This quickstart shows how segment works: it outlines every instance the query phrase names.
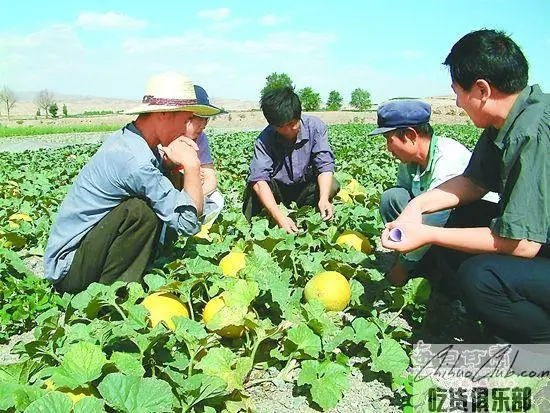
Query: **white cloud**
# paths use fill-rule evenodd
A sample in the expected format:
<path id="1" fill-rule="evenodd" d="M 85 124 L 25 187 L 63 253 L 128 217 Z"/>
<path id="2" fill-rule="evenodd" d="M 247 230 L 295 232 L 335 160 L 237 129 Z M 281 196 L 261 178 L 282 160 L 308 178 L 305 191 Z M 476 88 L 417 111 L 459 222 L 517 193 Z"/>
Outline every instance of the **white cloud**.
<path id="1" fill-rule="evenodd" d="M 82 12 L 77 19 L 77 24 L 82 27 L 91 28 L 109 28 L 133 30 L 142 29 L 150 24 L 147 20 L 136 19 L 124 14 L 113 12 L 102 13 Z"/>
<path id="2" fill-rule="evenodd" d="M 285 17 L 280 17 L 273 14 L 268 14 L 263 16 L 259 19 L 259 23 L 262 25 L 267 26 L 275 26 L 285 22 L 289 19 Z"/>
<path id="3" fill-rule="evenodd" d="M 224 20 L 230 15 L 231 11 L 230 9 L 226 8 L 218 8 L 220 9 L 202 10 L 197 13 L 198 17 L 214 21 L 220 21 Z"/>

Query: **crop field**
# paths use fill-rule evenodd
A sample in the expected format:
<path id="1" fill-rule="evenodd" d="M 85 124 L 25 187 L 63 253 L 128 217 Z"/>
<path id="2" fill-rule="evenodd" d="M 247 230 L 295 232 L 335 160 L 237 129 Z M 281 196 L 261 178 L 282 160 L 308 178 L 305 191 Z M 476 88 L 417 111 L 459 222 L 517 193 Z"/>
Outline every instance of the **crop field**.
<path id="1" fill-rule="evenodd" d="M 328 132 L 337 163 L 337 177 L 344 189 L 335 200 L 335 218 L 327 224 L 312 207 L 288 211 L 302 231 L 300 236 L 289 235 L 263 218 L 256 218 L 250 226 L 239 209 L 256 133 L 219 133 L 209 136 L 218 175 L 219 186 L 226 199 L 226 208 L 211 229 L 198 237 L 180 238 L 173 247 L 162 249 L 144 277 L 144 283 L 93 284 L 81 294 L 60 296 L 44 281 L 34 276 L 24 262 L 29 257 L 42 256 L 53 218 L 73 179 L 99 146 L 83 145 L 13 154 L 0 152 L 0 343 L 6 343 L 12 336 L 33 330 L 32 341 L 19 343 L 10 351 L 19 357 L 18 363 L 0 366 L 0 411 L 51 412 L 216 412 L 265 411 L 252 396 L 260 388 L 267 392 L 289 385 L 293 395 L 302 397 L 311 411 L 336 411 L 349 395 L 350 379 L 359 370 L 365 382 L 377 382 L 388 391 L 379 404 L 387 411 L 411 411 L 411 397 L 420 389 L 412 387 L 412 377 L 407 373 L 413 343 L 427 335 L 426 321 L 432 288 L 425 278 L 412 279 L 404 288 L 392 288 L 384 278 L 377 256 L 382 223 L 377 210 L 381 192 L 394 184 L 397 165 L 386 150 L 384 138 L 366 138 L 373 125 L 350 124 L 331 126 Z M 352 301 L 341 311 L 328 311 L 320 301 L 303 297 L 305 286 L 312 277 L 326 271 L 340 272 L 349 282 Z M 436 126 L 436 133 L 459 139 L 471 148 L 478 136 L 478 130 L 468 125 Z M 368 239 L 359 250 L 335 242 L 344 231 L 358 231 Z M 172 305 L 182 315 L 167 319 L 163 313 Z M 239 259 L 220 267 L 220 261 L 231 253 Z"/>

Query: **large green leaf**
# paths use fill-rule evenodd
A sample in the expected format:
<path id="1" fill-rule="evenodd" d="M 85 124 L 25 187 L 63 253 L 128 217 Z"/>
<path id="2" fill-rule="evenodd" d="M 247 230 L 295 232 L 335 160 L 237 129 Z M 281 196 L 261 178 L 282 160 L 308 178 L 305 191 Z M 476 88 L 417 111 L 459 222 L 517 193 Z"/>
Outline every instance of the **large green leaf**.
<path id="1" fill-rule="evenodd" d="M 72 409 L 73 404 L 70 398 L 65 394 L 58 392 L 50 392 L 32 403 L 23 411 L 26 413 L 70 413 Z"/>
<path id="2" fill-rule="evenodd" d="M 54 372 L 52 376 L 54 381 L 58 387 L 67 387 L 71 389 L 82 386 L 93 380 L 97 379 L 101 375 L 103 366 L 108 362 L 100 347 L 90 343 L 82 342 L 80 343 L 72 344 L 65 355 L 61 364 Z"/>
<path id="3" fill-rule="evenodd" d="M 165 381 L 155 378 L 142 378 L 134 376 L 127 376 L 121 373 L 112 373 L 105 377 L 98 387 L 99 392 L 108 404 L 114 408 L 131 413 L 151 413 L 172 412 L 172 400 L 173 396 L 170 385 Z"/>

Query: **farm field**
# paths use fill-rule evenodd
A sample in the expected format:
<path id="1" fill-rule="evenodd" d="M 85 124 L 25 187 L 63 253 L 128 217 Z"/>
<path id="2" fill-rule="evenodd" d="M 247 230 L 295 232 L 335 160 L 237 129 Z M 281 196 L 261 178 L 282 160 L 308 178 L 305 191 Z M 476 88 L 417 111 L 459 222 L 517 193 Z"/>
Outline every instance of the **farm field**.
<path id="1" fill-rule="evenodd" d="M 403 288 L 392 288 L 383 277 L 385 253 L 378 247 L 382 224 L 377 209 L 381 192 L 394 184 L 397 164 L 387 153 L 384 138 L 366 138 L 375 125 L 362 124 L 330 125 L 329 137 L 337 162 L 337 175 L 343 190 L 335 201 L 335 218 L 326 224 L 311 207 L 289 211 L 303 234 L 295 237 L 273 227 L 266 218 L 255 218 L 251 227 L 239 210 L 256 132 L 210 133 L 209 137 L 221 192 L 225 195 L 226 209 L 206 234 L 178 240 L 173 248 L 162 249 L 141 284 L 92 285 L 81 294 L 58 296 L 46 282 L 35 277 L 30 262 L 40 261 L 56 211 L 74 177 L 98 147 L 97 143 L 17 153 L 0 152 L 0 345 L 8 343 L 10 338 L 33 330 L 33 337 L 8 348 L 18 362 L 0 366 L 0 411 L 51 412 L 175 412 L 411 411 L 412 377 L 407 374 L 412 346 L 416 341 L 450 342 L 466 340 L 464 334 L 482 334 L 479 326 L 458 318 L 450 303 L 424 278 L 413 279 Z M 320 301 L 303 299 L 306 282 L 323 271 L 337 271 L 348 279 L 351 289 L 351 303 L 341 311 L 327 311 Z M 158 311 L 158 304 L 142 305 L 144 298 L 160 292 L 175 294 L 184 304 L 187 316 L 176 317 L 170 322 L 151 325 L 149 312 Z M 435 125 L 436 133 L 457 139 L 472 148 L 480 131 L 469 125 Z M 343 231 L 357 231 L 369 239 L 361 251 L 335 242 Z M 219 262 L 230 253 L 244 254 L 244 266 L 233 276 L 224 275 Z M 207 303 L 221 295 L 223 308 L 204 321 L 202 315 Z"/>

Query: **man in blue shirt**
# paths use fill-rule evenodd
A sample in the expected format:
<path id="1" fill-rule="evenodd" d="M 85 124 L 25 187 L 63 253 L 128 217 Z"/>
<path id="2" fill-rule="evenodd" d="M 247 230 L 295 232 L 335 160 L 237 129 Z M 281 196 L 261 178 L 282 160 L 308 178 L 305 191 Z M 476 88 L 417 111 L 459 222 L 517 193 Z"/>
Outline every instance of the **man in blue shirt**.
<path id="1" fill-rule="evenodd" d="M 185 137 L 187 123 L 194 113 L 207 116 L 218 114 L 220 110 L 210 105 L 199 104 L 191 81 L 182 74 L 169 72 L 154 76 L 150 81 L 140 106 L 127 112 L 139 114 L 136 120 L 110 136 L 80 172 L 59 209 L 45 250 L 44 275 L 61 292 L 77 293 L 93 282 L 109 284 L 117 280 L 140 281 L 158 243 L 163 222 L 180 235 L 191 235 L 199 232 L 199 219 L 203 212 L 204 193 L 202 189 L 197 145 L 192 139 Z M 185 169 L 186 178 L 182 190 L 177 190 L 162 172 L 163 162 L 169 162 L 177 167 Z"/>
<path id="2" fill-rule="evenodd" d="M 263 113 L 269 124 L 256 139 L 254 155 L 250 165 L 250 172 L 247 189 L 244 196 L 243 211 L 248 220 L 259 213 L 263 207 L 280 227 L 291 233 L 298 233 L 298 227 L 277 205 L 281 202 L 288 207 L 293 200 L 299 206 L 310 205 L 318 208 L 323 219 L 328 220 L 333 217 L 333 206 L 331 201 L 340 188 L 334 176 L 334 156 L 328 142 L 327 126 L 318 118 L 301 114 L 301 103 L 299 98 L 291 87 L 283 87 L 264 92 L 260 102 Z"/>

